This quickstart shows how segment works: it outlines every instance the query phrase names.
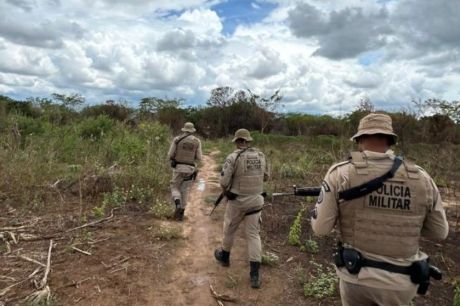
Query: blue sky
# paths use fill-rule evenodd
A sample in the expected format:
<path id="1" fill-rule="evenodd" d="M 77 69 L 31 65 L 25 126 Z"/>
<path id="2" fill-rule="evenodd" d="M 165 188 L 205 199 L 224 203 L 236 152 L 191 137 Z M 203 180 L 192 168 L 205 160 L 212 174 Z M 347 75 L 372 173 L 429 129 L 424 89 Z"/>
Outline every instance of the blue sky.
<path id="1" fill-rule="evenodd" d="M 369 98 L 380 109 L 410 106 L 413 99 L 437 98 L 457 101 L 460 96 L 460 7 L 457 0 L 338 0 L 334 1 L 308 0 L 134 0 L 130 1 L 98 0 L 85 1 L 77 0 L 9 0 L 0 2 L 0 94 L 18 98 L 35 97 L 50 97 L 52 93 L 80 93 L 91 103 L 100 103 L 108 99 L 129 101 L 136 106 L 140 98 L 149 96 L 183 98 L 185 105 L 204 105 L 212 89 L 219 86 L 228 86 L 238 89 L 248 89 L 260 95 L 269 96 L 279 89 L 283 97 L 283 111 L 332 114 L 339 114 L 353 110 L 362 98 Z"/>

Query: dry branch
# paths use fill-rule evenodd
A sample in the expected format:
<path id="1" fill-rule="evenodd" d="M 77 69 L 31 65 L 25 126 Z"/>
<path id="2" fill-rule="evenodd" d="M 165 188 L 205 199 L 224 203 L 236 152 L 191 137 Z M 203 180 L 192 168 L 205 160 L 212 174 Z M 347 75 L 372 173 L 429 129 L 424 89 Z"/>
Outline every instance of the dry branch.
<path id="1" fill-rule="evenodd" d="M 75 247 L 76 246 L 72 246 L 71 248 L 76 251 L 89 256 L 93 255 L 91 253 L 80 249 Z"/>
<path id="2" fill-rule="evenodd" d="M 43 289 L 47 284 L 47 279 L 50 271 L 51 265 L 51 254 L 53 246 L 53 240 L 50 240 L 50 243 L 48 253 L 46 269 L 43 277 L 40 283 L 40 285 L 38 289 Z"/>
<path id="3" fill-rule="evenodd" d="M 210 283 L 210 288 L 211 294 L 216 300 L 218 304 L 223 306 L 224 305 L 223 301 L 234 303 L 236 303 L 238 299 L 234 298 L 233 298 L 227 295 L 219 294 L 215 291 L 211 284 Z"/>
<path id="4" fill-rule="evenodd" d="M 37 219 L 28 224 L 16 227 L 8 227 L 0 228 L 0 231 L 10 231 L 21 230 L 30 227 L 34 226 L 39 220 L 40 219 Z"/>
<path id="5" fill-rule="evenodd" d="M 34 277 L 41 269 L 41 267 L 39 267 L 31 273 L 28 277 L 22 280 L 21 281 L 9 286 L 5 288 L 1 291 L 0 292 L 0 298 L 8 293 L 8 291 L 17 286 Z"/>
<path id="6" fill-rule="evenodd" d="M 43 267 L 46 267 L 46 265 L 38 261 L 23 255 L 18 256 L 16 257 L 24 260 L 25 260 L 29 262 L 31 262 Z"/>
<path id="7" fill-rule="evenodd" d="M 65 233 L 66 233 L 80 229 L 87 227 L 90 227 L 99 224 L 103 222 L 108 221 L 114 217 L 114 211 L 118 209 L 119 208 L 113 208 L 111 211 L 111 212 L 110 216 L 107 217 L 96 221 L 90 222 L 74 228 L 66 230 Z"/>

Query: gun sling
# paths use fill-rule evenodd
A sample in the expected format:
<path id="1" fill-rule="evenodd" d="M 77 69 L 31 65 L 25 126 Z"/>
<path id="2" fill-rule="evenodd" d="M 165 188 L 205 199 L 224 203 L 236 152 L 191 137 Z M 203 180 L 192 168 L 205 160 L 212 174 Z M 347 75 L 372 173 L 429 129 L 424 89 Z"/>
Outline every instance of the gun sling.
<path id="1" fill-rule="evenodd" d="M 384 182 L 389 179 L 393 177 L 403 162 L 403 160 L 399 157 L 395 157 L 393 165 L 391 169 L 385 174 L 370 181 L 355 187 L 353 187 L 347 190 L 339 192 L 339 200 L 347 201 L 364 196 L 382 187 Z"/>

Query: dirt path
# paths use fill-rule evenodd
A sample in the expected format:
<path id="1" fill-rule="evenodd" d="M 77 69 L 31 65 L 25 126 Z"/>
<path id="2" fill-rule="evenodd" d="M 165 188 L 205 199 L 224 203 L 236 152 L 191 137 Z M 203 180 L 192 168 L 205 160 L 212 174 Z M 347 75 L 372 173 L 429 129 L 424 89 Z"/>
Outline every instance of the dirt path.
<path id="1" fill-rule="evenodd" d="M 177 249 L 173 259 L 173 269 L 165 277 L 165 281 L 158 286 L 152 293 L 151 301 L 156 305 L 218 305 L 211 295 L 209 287 L 210 283 L 219 294 L 227 294 L 238 299 L 237 305 L 278 305 L 275 301 L 279 299 L 283 286 L 279 286 L 279 280 L 275 277 L 270 276 L 263 267 L 262 272 L 263 289 L 257 290 L 251 289 L 249 285 L 249 265 L 247 261 L 246 243 L 242 236 L 242 225 L 237 237 L 231 257 L 231 267 L 225 268 L 217 264 L 213 256 L 214 249 L 220 245 L 222 230 L 223 215 L 225 210 L 224 205 L 216 210 L 212 217 L 208 217 L 212 204 L 204 200 L 219 192 L 218 182 L 218 174 L 215 170 L 216 164 L 212 157 L 215 153 L 204 157 L 203 164 L 197 181 L 192 188 L 190 196 L 190 202 L 186 210 L 186 219 L 183 224 L 184 244 Z"/>

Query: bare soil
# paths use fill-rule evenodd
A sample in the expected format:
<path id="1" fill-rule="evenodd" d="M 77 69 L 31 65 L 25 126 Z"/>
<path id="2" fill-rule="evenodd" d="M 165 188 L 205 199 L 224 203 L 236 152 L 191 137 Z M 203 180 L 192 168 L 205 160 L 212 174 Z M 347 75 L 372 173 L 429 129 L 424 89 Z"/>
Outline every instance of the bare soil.
<path id="1" fill-rule="evenodd" d="M 20 241 L 16 244 L 10 241 L 11 252 L 6 254 L 5 244 L 0 241 L 0 291 L 27 278 L 39 265 L 18 257 L 23 255 L 45 264 L 49 243 L 49 233 L 61 233 L 53 237 L 55 244 L 51 259 L 51 271 L 48 284 L 51 290 L 52 305 L 218 305 L 210 292 L 210 285 L 220 294 L 225 294 L 238 300 L 233 305 L 341 305 L 337 291 L 335 297 L 319 300 L 304 298 L 299 276 L 301 269 L 308 275 L 312 272 L 310 260 L 329 266 L 334 241 L 333 237 L 318 239 L 319 254 L 300 253 L 298 247 L 286 245 L 290 226 L 301 204 L 299 199 L 287 199 L 274 203 L 263 211 L 263 249 L 279 255 L 279 263 L 273 266 L 263 266 L 261 270 L 262 288 L 257 290 L 249 287 L 249 266 L 243 230 L 239 231 L 231 257 L 231 265 L 228 269 L 218 265 L 213 256 L 214 249 L 220 246 L 225 205 L 221 205 L 212 216 L 208 216 L 212 206 L 211 200 L 219 194 L 217 167 L 212 154 L 205 156 L 197 181 L 193 184 L 184 222 L 156 219 L 148 212 L 131 209 L 115 211 L 114 217 L 106 222 L 62 235 L 61 231 L 80 225 L 78 203 L 69 203 L 64 206 L 43 208 L 37 224 L 29 228 L 13 231 L 16 236 L 21 232 L 36 235 L 43 238 L 37 241 Z M 444 281 L 435 282 L 427 296 L 416 298 L 416 305 L 452 305 L 453 295 L 453 282 L 459 279 L 460 269 L 457 265 L 460 260 L 460 238 L 457 226 L 458 209 L 453 205 L 449 212 L 451 231 L 446 242 L 423 241 L 423 249 L 431 255 L 434 263 L 445 271 Z M 0 305 L 22 305 L 26 296 L 35 291 L 32 279 L 13 287 L 0 297 Z M 17 210 L 5 208 L 0 216 L 0 228 L 19 226 L 32 218 L 29 213 L 18 215 Z M 303 239 L 310 239 L 312 235 L 309 223 L 306 219 L 303 223 Z M 157 233 L 165 228 L 179 232 L 179 237 L 167 237 Z M 92 255 L 87 255 L 71 249 L 72 245 Z M 225 305 L 233 304 L 225 301 Z"/>

